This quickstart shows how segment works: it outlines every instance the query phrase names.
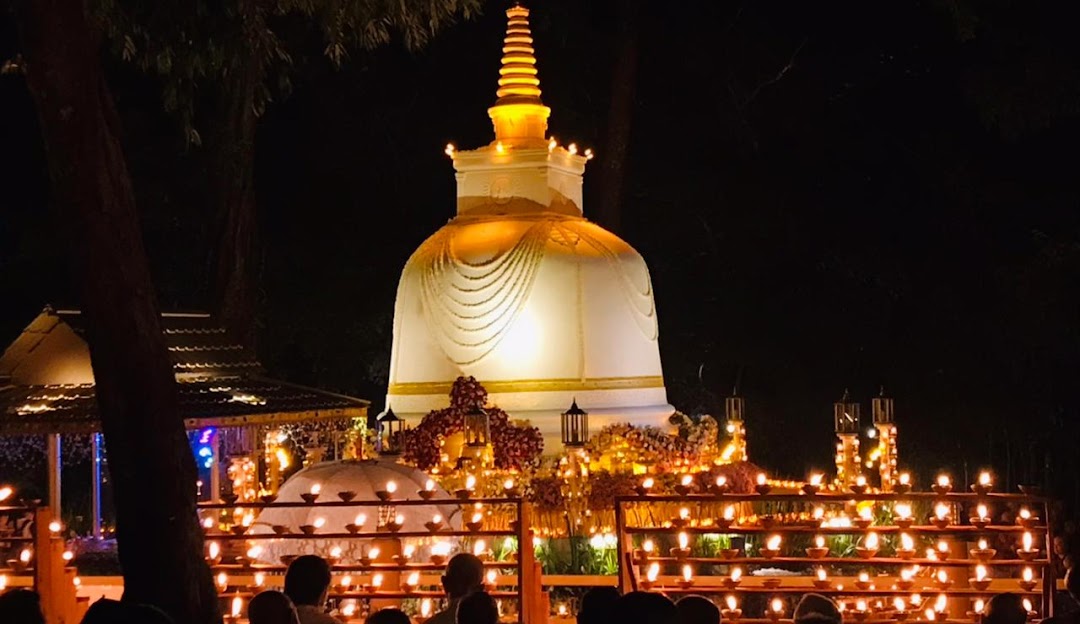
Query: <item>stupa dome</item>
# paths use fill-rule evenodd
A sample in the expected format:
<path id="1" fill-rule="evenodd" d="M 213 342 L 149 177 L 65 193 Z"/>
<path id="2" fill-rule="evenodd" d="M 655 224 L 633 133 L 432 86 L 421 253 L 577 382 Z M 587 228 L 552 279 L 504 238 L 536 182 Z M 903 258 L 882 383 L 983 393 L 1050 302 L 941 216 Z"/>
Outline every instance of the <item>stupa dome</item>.
<path id="1" fill-rule="evenodd" d="M 541 103 L 527 9 L 517 6 L 507 11 L 509 21 L 496 105 L 489 109 L 497 137 L 491 144 L 469 152 L 449 149 L 457 177 L 457 216 L 425 241 L 406 262 L 397 293 L 387 400 L 397 414 L 416 417 L 445 406 L 452 382 L 459 376 L 474 376 L 488 390 L 491 403 L 507 411 L 512 418 L 528 419 L 544 433 L 548 451 L 560 433 L 559 415 L 576 399 L 597 429 L 610 421 L 663 426 L 674 409 L 667 403 L 658 344 L 658 323 L 648 268 L 640 254 L 617 236 L 584 218 L 582 210 L 582 174 L 591 153 L 579 153 L 575 146 L 562 147 L 546 135 L 549 109 Z"/>
<path id="2" fill-rule="evenodd" d="M 424 523 L 439 513 L 450 528 L 460 529 L 460 508 L 456 505 L 424 505 L 395 508 L 390 500 L 386 505 L 367 507 L 269 507 L 259 514 L 248 533 L 251 537 L 266 536 L 270 539 L 257 541 L 264 548 L 260 559 L 275 563 L 282 555 L 301 554 L 327 554 L 333 546 L 342 546 L 345 557 L 360 557 L 357 541 L 319 538 L 317 533 L 310 539 L 271 539 L 273 525 L 284 525 L 297 534 L 301 525 L 314 525 L 317 517 L 326 521 L 319 533 L 341 534 L 346 532 L 345 525 L 354 522 L 358 513 L 366 513 L 365 531 L 374 532 L 378 523 L 393 514 L 404 515 L 403 532 L 426 532 Z M 428 475 L 418 469 L 387 459 L 373 460 L 344 460 L 318 463 L 300 470 L 283 483 L 278 492 L 277 502 L 301 502 L 301 494 L 308 493 L 315 483 L 321 486 L 320 501 L 338 501 L 337 492 L 351 491 L 356 493 L 356 500 L 377 500 L 376 491 L 385 489 L 387 481 L 394 481 L 397 486 L 396 497 L 403 500 L 420 498 L 415 492 L 424 488 Z M 449 500 L 451 495 L 436 485 L 434 499 Z"/>

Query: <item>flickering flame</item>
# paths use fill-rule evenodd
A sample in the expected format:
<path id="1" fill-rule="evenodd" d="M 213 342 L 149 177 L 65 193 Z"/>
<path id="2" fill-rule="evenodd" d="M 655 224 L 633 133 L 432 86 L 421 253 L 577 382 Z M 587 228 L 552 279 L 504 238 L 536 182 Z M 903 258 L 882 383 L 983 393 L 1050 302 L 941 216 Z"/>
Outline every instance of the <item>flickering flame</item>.
<path id="1" fill-rule="evenodd" d="M 445 557 L 450 554 L 451 548 L 450 543 L 446 542 L 437 542 L 431 546 L 431 550 L 432 554 Z"/>
<path id="2" fill-rule="evenodd" d="M 355 615 L 356 609 L 356 604 L 353 602 L 347 602 L 341 606 L 340 611 L 342 616 L 346 618 L 350 618 Z"/>
<path id="3" fill-rule="evenodd" d="M 688 536 L 686 532 L 680 532 L 678 535 L 679 548 L 684 549 L 688 548 L 689 541 Z"/>
<path id="4" fill-rule="evenodd" d="M 313 525 L 316 529 L 321 528 L 325 525 L 326 521 L 324 517 L 319 517 L 314 520 Z"/>
<path id="5" fill-rule="evenodd" d="M 936 481 L 938 486 L 943 487 L 951 487 L 951 480 L 949 476 L 945 474 L 942 474 L 938 476 Z"/>
<path id="6" fill-rule="evenodd" d="M 738 607 L 738 603 L 736 599 L 733 595 L 728 595 L 725 599 L 726 606 L 729 611 L 735 611 Z"/>
<path id="7" fill-rule="evenodd" d="M 947 572 L 943 569 L 938 569 L 936 576 L 938 582 L 944 584 L 949 582 L 949 578 Z"/>
<path id="8" fill-rule="evenodd" d="M 732 505 L 727 505 L 724 510 L 724 519 L 728 521 L 734 520 L 735 516 L 735 507 Z"/>
<path id="9" fill-rule="evenodd" d="M 263 548 L 257 545 L 253 546 L 246 551 L 247 558 L 252 560 L 257 559 L 261 555 Z"/>
<path id="10" fill-rule="evenodd" d="M 900 572 L 900 578 L 904 581 L 909 581 L 913 579 L 915 572 L 914 568 L 903 568 Z"/>
<path id="11" fill-rule="evenodd" d="M 310 488 L 310 494 L 315 495 L 319 495 L 321 492 L 321 484 L 317 483 L 314 483 Z"/>
<path id="12" fill-rule="evenodd" d="M 784 604 L 782 600 L 778 598 L 773 598 L 770 604 L 771 609 L 774 614 L 783 614 L 784 610 Z"/>
<path id="13" fill-rule="evenodd" d="M 1033 550 L 1033 535 L 1029 532 L 1024 532 L 1022 537 L 1023 551 L 1029 551 Z"/>
<path id="14" fill-rule="evenodd" d="M 13 489 L 9 486 L 0 487 L 0 502 L 4 501 L 10 498 L 13 494 Z"/>
<path id="15" fill-rule="evenodd" d="M 402 514 L 397 514 L 394 519 L 394 523 L 397 525 L 404 525 L 405 521 L 405 516 Z"/>
<path id="16" fill-rule="evenodd" d="M 692 569 L 690 565 L 684 565 L 682 569 L 682 574 L 685 581 L 691 581 L 693 576 L 692 573 Z"/>
<path id="17" fill-rule="evenodd" d="M 867 603 L 865 599 L 860 599 L 856 601 L 856 611 L 861 612 L 866 612 L 868 607 L 867 608 Z"/>
<path id="18" fill-rule="evenodd" d="M 646 539 L 642 545 L 642 550 L 646 553 L 652 553 L 654 549 L 654 542 L 650 539 Z"/>
<path id="19" fill-rule="evenodd" d="M 869 581 L 869 575 L 867 572 L 863 571 L 858 574 L 858 579 L 860 583 L 868 583 Z"/>
<path id="20" fill-rule="evenodd" d="M 380 553 L 380 549 L 377 547 L 373 547 L 368 550 L 367 557 L 372 560 L 378 560 Z"/>
<path id="21" fill-rule="evenodd" d="M 988 518 L 988 510 L 986 504 L 979 504 L 976 511 L 978 519 L 984 519 Z"/>
<path id="22" fill-rule="evenodd" d="M 221 591 L 223 591 L 227 588 L 228 584 L 228 575 L 224 572 L 220 572 L 217 576 L 216 580 L 218 586 Z"/>
<path id="23" fill-rule="evenodd" d="M 74 554 L 73 552 L 69 550 L 65 550 L 62 554 L 62 558 L 65 562 L 69 562 L 74 558 Z"/>
<path id="24" fill-rule="evenodd" d="M 452 143 L 448 143 L 444 149 L 444 153 L 448 156 L 453 156 L 455 151 L 455 147 Z"/>
<path id="25" fill-rule="evenodd" d="M 898 482 L 902 485 L 910 485 L 910 474 L 906 472 L 901 472 L 898 478 Z"/>
<path id="26" fill-rule="evenodd" d="M 937 551 L 942 554 L 948 554 L 949 550 L 949 544 L 944 540 L 939 540 L 937 547 Z"/>
<path id="27" fill-rule="evenodd" d="M 653 562 L 648 568 L 646 577 L 649 582 L 655 582 L 658 576 L 660 568 L 659 563 Z"/>
<path id="28" fill-rule="evenodd" d="M 827 571 L 823 568 L 818 568 L 816 573 L 818 581 L 827 581 Z"/>
<path id="29" fill-rule="evenodd" d="M 691 486 L 693 482 L 693 476 L 689 474 L 684 474 L 681 478 L 680 482 L 682 486 L 687 487 Z"/>
<path id="30" fill-rule="evenodd" d="M 915 593 L 910 596 L 910 602 L 912 606 L 917 606 L 921 604 L 923 600 L 920 594 Z"/>
<path id="31" fill-rule="evenodd" d="M 434 480 L 430 478 L 426 480 L 424 487 L 425 491 L 431 492 L 434 491 L 436 485 Z"/>
<path id="32" fill-rule="evenodd" d="M 866 477 L 862 475 L 858 475 L 855 482 L 858 487 L 864 487 L 867 485 L 867 481 Z"/>
<path id="33" fill-rule="evenodd" d="M 503 486 L 505 490 L 512 490 L 515 486 L 515 482 L 512 478 L 508 478 L 504 481 Z"/>
<path id="34" fill-rule="evenodd" d="M 550 152 L 554 150 L 557 146 L 557 142 L 555 138 L 553 137 L 549 140 L 548 145 L 548 151 Z"/>
<path id="35" fill-rule="evenodd" d="M 26 564 L 30 561 L 32 556 L 32 552 L 28 549 L 24 549 L 20 551 L 19 559 L 22 564 Z"/>
<path id="36" fill-rule="evenodd" d="M 442 522 L 442 515 L 437 513 L 432 516 L 432 518 L 431 522 L 435 524 L 438 524 Z"/>
<path id="37" fill-rule="evenodd" d="M 912 509 L 910 504 L 906 503 L 897 503 L 894 508 L 895 511 L 898 518 L 903 519 L 907 519 L 911 518 Z"/>
<path id="38" fill-rule="evenodd" d="M 391 494 L 395 493 L 397 489 L 397 485 L 395 481 L 391 480 L 386 482 L 385 488 L 386 492 Z"/>
<path id="39" fill-rule="evenodd" d="M 481 513 L 474 513 L 472 517 L 472 522 L 474 523 L 478 523 L 482 522 L 483 518 L 483 514 Z"/>
<path id="40" fill-rule="evenodd" d="M 426 619 L 430 617 L 432 612 L 432 600 L 429 598 L 425 598 L 421 601 L 420 610 L 421 617 Z"/>
<path id="41" fill-rule="evenodd" d="M 731 571 L 730 575 L 730 579 L 734 582 L 740 581 L 742 574 L 743 576 L 743 571 L 738 567 L 734 567 Z"/>
<path id="42" fill-rule="evenodd" d="M 924 614 L 926 621 L 936 621 L 936 615 L 935 610 L 929 607 L 925 609 Z"/>
<path id="43" fill-rule="evenodd" d="M 240 596 L 236 596 L 232 599 L 231 606 L 231 614 L 232 618 L 239 618 L 242 611 L 243 604 L 243 600 Z"/>
<path id="44" fill-rule="evenodd" d="M 944 594 L 938 594 L 935 603 L 934 610 L 939 613 L 943 613 L 947 607 L 947 596 Z"/>
<path id="45" fill-rule="evenodd" d="M 642 487 L 647 490 L 652 488 L 654 484 L 654 479 L 651 477 L 646 477 L 642 482 Z"/>
<path id="46" fill-rule="evenodd" d="M 935 514 L 937 518 L 943 520 L 948 518 L 950 509 L 948 505 L 943 503 L 938 503 L 935 507 Z"/>
<path id="47" fill-rule="evenodd" d="M 926 559 L 933 561 L 937 561 L 938 559 L 936 550 L 932 548 L 926 548 Z"/>
<path id="48" fill-rule="evenodd" d="M 340 580 L 340 586 L 344 589 L 350 588 L 352 585 L 352 579 L 351 575 L 344 575 Z"/>
<path id="49" fill-rule="evenodd" d="M 407 584 L 414 587 L 419 585 L 420 576 L 418 571 L 414 571 L 407 577 Z"/>
<path id="50" fill-rule="evenodd" d="M 496 152 L 501 155 L 505 153 L 505 148 L 502 142 L 500 140 L 496 145 Z"/>
<path id="51" fill-rule="evenodd" d="M 756 478 L 756 481 L 757 485 L 765 485 L 767 481 L 767 479 L 765 473 L 759 473 Z"/>
<path id="52" fill-rule="evenodd" d="M 220 554 L 220 547 L 218 543 L 214 541 L 208 542 L 208 555 L 210 559 L 216 559 Z"/>
<path id="53" fill-rule="evenodd" d="M 255 586 L 260 588 L 264 585 L 265 581 L 265 572 L 256 572 L 254 576 L 254 580 Z"/>
<path id="54" fill-rule="evenodd" d="M 725 486 L 727 482 L 726 476 L 721 475 L 717 477 L 716 481 L 716 485 L 721 488 Z"/>
<path id="55" fill-rule="evenodd" d="M 813 517 L 815 521 L 819 521 L 823 520 L 824 516 L 824 509 L 821 507 L 815 507 L 813 511 Z"/>
<path id="56" fill-rule="evenodd" d="M 901 533 L 900 538 L 901 542 L 901 546 L 903 550 L 914 550 L 914 540 L 909 534 L 905 533 Z"/>
<path id="57" fill-rule="evenodd" d="M 876 532 L 869 532 L 866 536 L 864 543 L 864 547 L 871 550 L 876 550 L 879 546 L 879 538 Z"/>
<path id="58" fill-rule="evenodd" d="M 1034 579 L 1034 574 L 1032 568 L 1028 567 L 1025 567 L 1022 572 L 1022 579 L 1026 582 L 1032 582 Z"/>
<path id="59" fill-rule="evenodd" d="M 377 589 L 380 588 L 383 582 L 383 573 L 375 573 L 372 578 L 372 586 Z"/>
<path id="60" fill-rule="evenodd" d="M 901 597 L 896 597 L 893 603 L 894 609 L 898 612 L 905 612 L 907 607 L 906 601 Z"/>
<path id="61" fill-rule="evenodd" d="M 975 577 L 977 581 L 984 581 L 987 577 L 987 570 L 985 566 L 980 564 L 976 566 L 975 573 Z"/>
<path id="62" fill-rule="evenodd" d="M 1028 613 L 1033 613 L 1034 611 L 1032 601 L 1028 598 L 1024 598 L 1022 602 L 1024 610 Z"/>
<path id="63" fill-rule="evenodd" d="M 403 547 L 403 556 L 407 559 L 412 558 L 415 552 L 415 545 L 411 544 L 408 544 Z"/>
<path id="64" fill-rule="evenodd" d="M 817 548 L 824 548 L 826 543 L 825 539 L 822 535 L 817 535 L 814 539 L 816 549 Z"/>
<path id="65" fill-rule="evenodd" d="M 243 527 L 249 527 L 253 524 L 254 520 L 254 514 L 250 512 L 245 514 L 242 518 L 241 523 Z"/>
<path id="66" fill-rule="evenodd" d="M 214 522 L 213 518 L 208 517 L 203 520 L 202 525 L 204 528 L 209 529 L 213 527 L 214 526 Z"/>
<path id="67" fill-rule="evenodd" d="M 768 538 L 766 545 L 767 549 L 772 550 L 779 550 L 781 543 L 782 539 L 780 535 L 773 535 Z"/>
<path id="68" fill-rule="evenodd" d="M 62 530 L 62 526 L 60 522 L 55 520 L 48 523 L 48 528 L 51 533 L 58 533 Z"/>
<path id="69" fill-rule="evenodd" d="M 361 513 L 356 516 L 354 520 L 354 524 L 358 527 L 363 527 L 366 522 L 366 514 Z"/>
<path id="70" fill-rule="evenodd" d="M 988 550 L 989 546 L 985 538 L 979 538 L 977 545 L 978 550 L 984 550 L 982 551 Z"/>
<path id="71" fill-rule="evenodd" d="M 570 143 L 567 147 L 567 149 L 571 155 L 576 155 L 578 150 L 578 149 L 575 143 Z"/>
<path id="72" fill-rule="evenodd" d="M 488 585 L 495 585 L 498 578 L 498 574 L 496 570 L 492 569 L 487 571 L 486 578 Z"/>
<path id="73" fill-rule="evenodd" d="M 986 487 L 990 486 L 992 482 L 990 472 L 984 471 L 979 474 L 978 482 L 980 486 Z"/>
<path id="74" fill-rule="evenodd" d="M 816 487 L 821 487 L 823 479 L 823 475 L 819 473 L 814 474 L 810 475 L 809 480 L 810 485 Z"/>
<path id="75" fill-rule="evenodd" d="M 1019 517 L 1023 520 L 1030 520 L 1032 516 L 1029 508 L 1024 507 L 1019 510 Z"/>
<path id="76" fill-rule="evenodd" d="M 331 548 L 331 549 L 329 554 L 331 558 L 337 559 L 341 557 L 342 553 L 342 548 L 339 546 L 335 546 Z"/>
<path id="77" fill-rule="evenodd" d="M 485 540 L 479 538 L 474 544 L 473 553 L 478 556 L 482 554 L 486 551 L 487 546 Z"/>
<path id="78" fill-rule="evenodd" d="M 679 509 L 679 515 L 680 519 L 685 520 L 689 519 L 690 511 L 688 508 L 684 507 Z"/>
<path id="79" fill-rule="evenodd" d="M 474 475 L 468 475 L 466 479 L 465 485 L 465 489 L 470 490 L 474 490 L 478 481 Z"/>
<path id="80" fill-rule="evenodd" d="M 557 614 L 561 617 L 566 617 L 568 613 L 566 605 L 562 603 L 557 605 Z"/>
<path id="81" fill-rule="evenodd" d="M 872 511 L 870 507 L 863 507 L 859 509 L 859 515 L 861 519 L 868 521 L 872 521 Z"/>
<path id="82" fill-rule="evenodd" d="M 981 598 L 975 600 L 973 609 L 976 614 L 983 614 L 985 607 L 985 601 Z"/>

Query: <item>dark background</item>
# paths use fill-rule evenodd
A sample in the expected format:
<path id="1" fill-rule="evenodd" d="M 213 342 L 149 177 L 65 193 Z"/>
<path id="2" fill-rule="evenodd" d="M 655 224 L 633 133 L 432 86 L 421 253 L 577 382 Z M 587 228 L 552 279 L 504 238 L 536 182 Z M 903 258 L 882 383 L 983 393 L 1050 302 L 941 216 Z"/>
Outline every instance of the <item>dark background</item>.
<path id="1" fill-rule="evenodd" d="M 737 379 L 748 402 L 751 459 L 793 477 L 832 466 L 832 403 L 847 387 L 865 406 L 882 385 L 896 399 L 902 463 L 926 477 L 941 467 L 961 472 L 991 465 L 1011 483 L 1050 480 L 1059 494 L 1076 499 L 1078 333 L 1080 74 L 1076 3 L 990 0 L 902 2 L 650 2 L 643 5 L 628 169 L 620 233 L 650 264 L 661 324 L 661 346 L 670 401 L 683 412 L 716 414 Z M 382 401 L 388 364 L 393 301 L 399 272 L 411 250 L 455 213 L 453 172 L 441 149 L 449 140 L 466 149 L 488 142 L 505 6 L 492 1 L 481 18 L 451 28 L 418 54 L 396 46 L 354 56 L 336 71 L 313 48 L 293 93 L 272 103 L 258 130 L 256 178 L 260 205 L 260 353 L 273 375 Z M 118 61 L 108 61 L 163 309 L 206 309 L 213 216 L 207 207 L 202 153 L 184 144 L 178 121 L 162 111 L 157 85 Z M 63 243 L 48 204 L 48 183 L 35 115 L 21 75 L 0 75 L 0 340 L 7 343 L 46 303 L 75 307 Z M 561 140 L 594 147 L 601 162 L 617 36 L 613 2 L 532 1 L 544 101 L 552 107 L 551 132 Z M 0 24 L 0 59 L 18 51 L 11 22 Z M 596 175 L 586 173 L 586 213 L 596 202 Z"/>

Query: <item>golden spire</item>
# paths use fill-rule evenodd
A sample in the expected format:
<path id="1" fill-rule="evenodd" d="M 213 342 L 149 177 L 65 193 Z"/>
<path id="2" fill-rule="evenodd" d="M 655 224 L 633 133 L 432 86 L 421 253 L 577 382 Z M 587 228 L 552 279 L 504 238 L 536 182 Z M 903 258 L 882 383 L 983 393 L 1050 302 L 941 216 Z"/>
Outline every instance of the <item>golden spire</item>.
<path id="1" fill-rule="evenodd" d="M 497 93 L 498 100 L 489 110 L 498 142 L 523 147 L 538 147 L 546 144 L 547 119 L 551 110 L 542 104 L 536 65 L 536 58 L 528 19 L 529 9 L 517 4 L 506 11 L 508 21 Z"/>
<path id="2" fill-rule="evenodd" d="M 507 10 L 508 23 L 506 36 L 504 41 L 502 63 L 500 73 L 497 105 L 520 103 L 541 104 L 539 82 L 537 74 L 535 53 L 528 18 L 530 10 L 518 4 Z"/>

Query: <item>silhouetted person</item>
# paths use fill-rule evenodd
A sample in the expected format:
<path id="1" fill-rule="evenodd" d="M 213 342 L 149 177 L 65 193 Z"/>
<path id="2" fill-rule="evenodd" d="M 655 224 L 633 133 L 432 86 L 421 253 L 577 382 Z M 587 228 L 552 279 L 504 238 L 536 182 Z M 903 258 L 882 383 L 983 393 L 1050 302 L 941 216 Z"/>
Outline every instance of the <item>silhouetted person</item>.
<path id="1" fill-rule="evenodd" d="M 151 605 L 120 601 L 103 598 L 91 604 L 82 620 L 82 624 L 173 624 L 172 618 L 158 608 Z"/>
<path id="2" fill-rule="evenodd" d="M 1067 570 L 1064 581 L 1066 592 L 1075 603 L 1080 603 L 1080 574 L 1072 566 Z M 1080 612 L 1075 607 L 1064 613 L 1043 620 L 1043 624 L 1080 624 Z"/>
<path id="3" fill-rule="evenodd" d="M 295 606 L 288 596 L 281 592 L 273 590 L 266 590 L 253 597 L 248 606 L 248 618 L 251 624 L 299 624 L 300 620 Z"/>
<path id="4" fill-rule="evenodd" d="M 469 553 L 459 553 L 450 559 L 442 579 L 442 584 L 449 598 L 447 609 L 435 614 L 426 624 L 455 624 L 458 605 L 465 597 L 482 589 L 484 572 L 483 565 L 479 558 Z"/>
<path id="5" fill-rule="evenodd" d="M 621 596 L 615 587 L 596 587 L 590 589 L 582 596 L 576 618 L 578 624 L 609 624 L 615 604 Z"/>
<path id="6" fill-rule="evenodd" d="M 0 622 L 7 624 L 44 624 L 45 620 L 41 608 L 40 598 L 36 591 L 25 589 L 12 589 L 0 594 Z"/>
<path id="7" fill-rule="evenodd" d="M 612 614 L 612 622 L 620 624 L 673 624 L 677 622 L 675 604 L 669 599 L 661 594 L 639 591 L 635 591 L 624 595 L 617 600 L 614 606 Z"/>
<path id="8" fill-rule="evenodd" d="M 796 607 L 793 616 L 794 621 L 798 624 L 841 624 L 842 616 L 834 601 L 820 594 L 810 593 L 804 595 Z"/>
<path id="9" fill-rule="evenodd" d="M 313 555 L 305 555 L 297 558 L 288 567 L 284 582 L 284 592 L 293 602 L 301 624 L 340 624 L 337 620 L 324 611 L 331 580 L 331 572 L 329 564 L 323 558 Z"/>
<path id="10" fill-rule="evenodd" d="M 1012 593 L 1003 593 L 993 597 L 987 605 L 982 624 L 1025 624 L 1027 620 L 1027 612 L 1023 606 L 1022 599 L 1019 595 Z"/>
<path id="11" fill-rule="evenodd" d="M 703 596 L 691 595 L 680 599 L 676 604 L 676 623 L 681 624 L 720 624 L 721 618 L 720 609 L 711 601 Z"/>
<path id="12" fill-rule="evenodd" d="M 410 618 L 402 611 L 396 608 L 384 608 L 371 615 L 365 620 L 365 624 L 411 624 Z"/>
<path id="13" fill-rule="evenodd" d="M 456 616 L 456 624 L 498 624 L 499 615 L 496 601 L 485 591 L 477 591 L 463 598 L 458 605 Z"/>

